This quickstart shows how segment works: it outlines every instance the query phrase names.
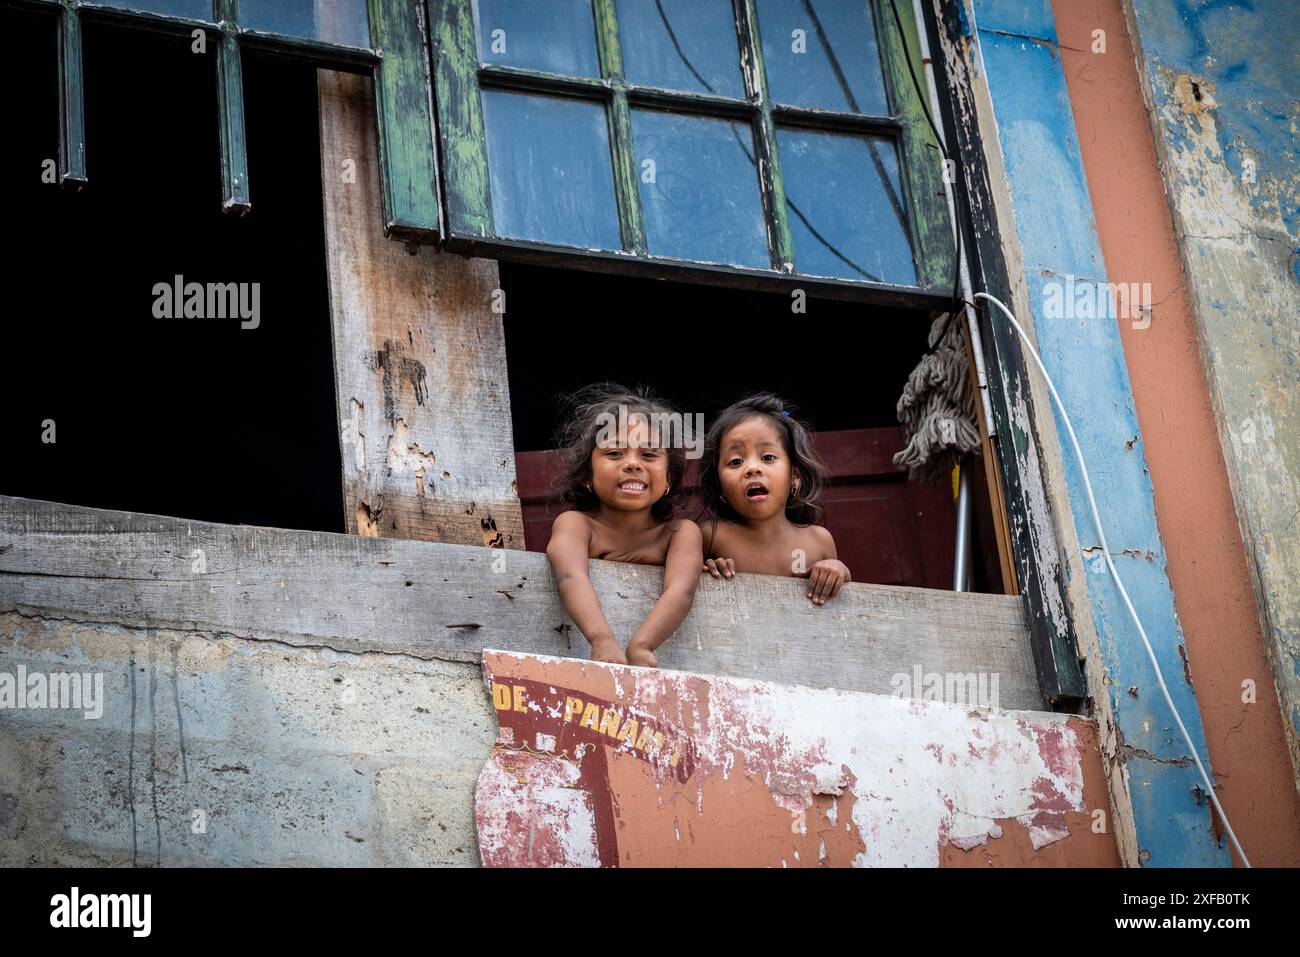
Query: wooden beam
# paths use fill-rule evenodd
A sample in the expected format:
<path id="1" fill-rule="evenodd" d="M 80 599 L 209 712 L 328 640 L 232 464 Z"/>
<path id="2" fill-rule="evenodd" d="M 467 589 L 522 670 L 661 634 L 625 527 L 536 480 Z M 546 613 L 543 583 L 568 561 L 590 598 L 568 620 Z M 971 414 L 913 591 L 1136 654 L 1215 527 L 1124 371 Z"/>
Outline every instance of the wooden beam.
<path id="1" fill-rule="evenodd" d="M 454 545 L 206 523 L 0 496 L 0 613 L 13 611 L 138 627 L 202 631 L 352 652 L 401 653 L 424 659 L 476 661 L 484 648 L 586 658 L 589 648 L 562 608 L 545 555 Z M 658 652 L 662 668 L 891 695 L 899 675 L 932 674 L 997 676 L 998 704 L 1007 709 L 1042 710 L 1021 602 L 1014 597 L 852 583 L 827 607 L 812 606 L 797 579 L 744 574 L 730 581 L 702 579 L 693 609 L 677 633 Z M 658 596 L 662 585 L 661 568 L 593 561 L 592 578 L 614 632 L 626 641 Z"/>
<path id="2" fill-rule="evenodd" d="M 974 407 L 981 440 L 981 461 L 989 494 L 990 508 L 993 519 L 1003 594 L 1020 595 L 1020 588 L 1015 566 L 1013 539 L 1005 495 L 998 467 L 998 457 L 985 415 L 971 334 L 964 313 L 954 320 L 961 324 L 963 342 L 971 372 L 970 376 Z M 968 462 L 965 467 L 976 468 Z"/>
<path id="3" fill-rule="evenodd" d="M 322 70 L 319 75 L 323 199 L 347 529 L 355 534 L 523 548 L 522 519 L 517 497 L 502 315 L 492 311 L 499 283 L 496 263 L 392 242 L 385 238 L 371 79 Z"/>
<path id="4" fill-rule="evenodd" d="M 369 0 L 369 18 L 372 46 L 383 51 L 383 60 L 375 74 L 376 114 L 378 119 L 385 227 L 391 237 L 433 242 L 441 228 L 433 110 L 430 95 L 430 70 L 426 59 L 423 0 L 404 0 L 398 4 L 387 0 Z"/>

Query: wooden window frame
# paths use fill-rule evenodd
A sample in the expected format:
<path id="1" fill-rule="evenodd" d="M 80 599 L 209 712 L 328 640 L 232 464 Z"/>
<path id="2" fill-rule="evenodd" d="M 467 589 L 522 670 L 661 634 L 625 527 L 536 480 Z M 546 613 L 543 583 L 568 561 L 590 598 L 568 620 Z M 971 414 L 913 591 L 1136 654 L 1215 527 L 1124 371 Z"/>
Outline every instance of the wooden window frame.
<path id="1" fill-rule="evenodd" d="M 216 76 L 219 110 L 223 210 L 241 215 L 252 209 L 249 190 L 241 59 L 243 49 L 260 50 L 317 64 L 324 68 L 372 76 L 375 92 L 385 229 L 393 238 L 434 242 L 441 231 L 438 175 L 434 150 L 434 121 L 428 86 L 423 0 L 369 0 L 367 10 L 372 47 L 366 48 L 251 29 L 238 23 L 238 0 L 212 0 L 212 19 L 196 19 L 81 0 L 10 0 L 9 4 L 51 12 L 58 18 L 59 122 L 59 183 L 78 189 L 87 182 L 82 57 L 82 26 L 86 18 L 175 34 L 203 30 L 216 44 Z"/>
<path id="2" fill-rule="evenodd" d="M 631 84 L 624 78 L 615 0 L 592 0 L 600 78 L 580 77 L 479 62 L 472 0 L 428 0 L 435 58 L 435 86 L 447 208 L 444 242 L 454 252 L 558 265 L 583 260 L 585 268 L 762 290 L 802 288 L 817 295 L 928 309 L 943 308 L 951 302 L 955 251 L 944 186 L 942 157 L 909 73 L 908 61 L 921 64 L 917 27 L 910 2 L 898 7 L 904 35 L 901 39 L 887 0 L 865 0 L 874 19 L 890 116 L 875 116 L 772 104 L 769 94 L 754 0 L 732 0 L 746 91 L 744 100 Z M 616 251 L 591 250 L 496 236 L 494 227 L 481 92 L 484 88 L 557 95 L 603 104 L 608 123 L 615 198 L 623 249 Z M 631 123 L 632 107 L 751 122 L 771 265 L 768 269 L 707 263 L 648 254 Z M 917 285 L 907 286 L 796 273 L 792 239 L 776 140 L 777 126 L 821 132 L 869 134 L 891 138 L 896 143 Z"/>

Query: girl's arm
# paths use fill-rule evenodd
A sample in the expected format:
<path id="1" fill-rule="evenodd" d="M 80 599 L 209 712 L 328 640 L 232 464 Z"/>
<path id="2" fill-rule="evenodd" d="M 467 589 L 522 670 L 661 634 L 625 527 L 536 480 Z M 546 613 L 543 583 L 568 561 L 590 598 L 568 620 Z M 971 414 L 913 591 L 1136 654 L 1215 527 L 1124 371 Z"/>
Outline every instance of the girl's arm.
<path id="1" fill-rule="evenodd" d="M 848 567 L 836 558 L 836 551 L 832 534 L 822 526 L 813 526 L 814 536 L 828 557 L 816 562 L 809 570 L 809 585 L 807 596 L 814 604 L 821 605 L 838 595 L 844 583 L 848 582 L 851 576 Z"/>
<path id="2" fill-rule="evenodd" d="M 591 527 L 585 516 L 575 510 L 559 514 L 554 523 L 547 551 L 562 602 L 568 614 L 591 645 L 592 660 L 626 664 L 627 659 L 604 615 L 597 595 L 588 575 L 588 568 Z"/>
<path id="3" fill-rule="evenodd" d="M 650 667 L 658 666 L 653 651 L 674 633 L 690 610 L 701 571 L 703 556 L 703 544 L 700 529 L 692 520 L 682 520 L 670 539 L 665 561 L 664 581 L 662 594 L 627 646 L 628 663 Z"/>
<path id="4" fill-rule="evenodd" d="M 710 530 L 704 553 L 705 561 L 702 570 L 709 572 L 714 579 L 733 577 L 735 573 L 734 560 L 729 558 L 720 557 L 716 552 L 717 536 L 719 528 L 719 521 L 715 518 L 710 520 Z"/>

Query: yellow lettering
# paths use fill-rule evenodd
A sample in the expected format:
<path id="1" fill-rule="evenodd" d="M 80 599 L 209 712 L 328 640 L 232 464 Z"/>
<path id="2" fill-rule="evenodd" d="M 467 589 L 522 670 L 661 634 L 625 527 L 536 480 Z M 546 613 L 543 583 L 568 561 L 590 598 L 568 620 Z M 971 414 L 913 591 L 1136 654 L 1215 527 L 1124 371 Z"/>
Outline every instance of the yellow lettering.
<path id="1" fill-rule="evenodd" d="M 498 710 L 510 710 L 511 706 L 511 690 L 509 686 L 493 682 L 492 693 L 495 708 Z"/>
<path id="2" fill-rule="evenodd" d="M 517 712 L 526 712 L 526 690 L 524 686 L 514 686 L 513 691 L 513 710 Z"/>
<path id="3" fill-rule="evenodd" d="M 598 731 L 607 734 L 611 737 L 617 738 L 618 734 L 618 730 L 622 719 L 621 713 L 613 709 L 605 709 Z"/>
<path id="4" fill-rule="evenodd" d="M 581 713 L 583 708 L 583 700 L 575 697 L 566 697 L 564 720 L 568 722 L 572 721 L 575 713 Z"/>
<path id="5" fill-rule="evenodd" d="M 642 728 L 641 733 L 634 746 L 637 750 L 645 751 L 653 746 L 652 737 L 652 731 L 651 726 L 647 725 Z"/>
<path id="6" fill-rule="evenodd" d="M 619 741 L 631 744 L 635 741 L 638 727 L 638 722 L 634 719 L 629 717 L 618 734 L 617 737 Z"/>
<path id="7" fill-rule="evenodd" d="M 593 703 L 589 703 L 586 707 L 580 722 L 581 726 L 596 730 L 599 719 L 599 707 Z"/>

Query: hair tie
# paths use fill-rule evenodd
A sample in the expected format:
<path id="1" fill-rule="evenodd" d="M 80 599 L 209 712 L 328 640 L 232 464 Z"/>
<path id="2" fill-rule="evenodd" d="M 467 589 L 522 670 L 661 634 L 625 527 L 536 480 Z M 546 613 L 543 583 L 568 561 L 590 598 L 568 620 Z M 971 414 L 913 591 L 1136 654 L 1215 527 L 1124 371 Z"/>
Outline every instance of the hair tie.
<path id="1" fill-rule="evenodd" d="M 781 413 L 784 416 L 788 417 L 790 413 L 788 411 L 783 409 Z"/>

